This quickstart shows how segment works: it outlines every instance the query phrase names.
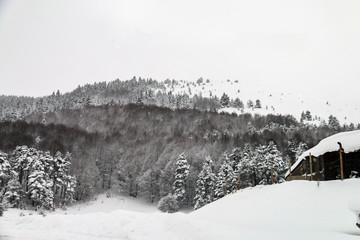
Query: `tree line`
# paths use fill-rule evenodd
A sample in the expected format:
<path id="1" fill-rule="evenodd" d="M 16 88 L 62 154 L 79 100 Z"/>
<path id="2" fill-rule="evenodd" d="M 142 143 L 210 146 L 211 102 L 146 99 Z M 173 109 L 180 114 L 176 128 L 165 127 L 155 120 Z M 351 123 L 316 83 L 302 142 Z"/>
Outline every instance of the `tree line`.
<path id="1" fill-rule="evenodd" d="M 25 146 L 19 146 L 9 155 L 1 151 L 0 152 L 0 203 L 8 207 L 24 208 L 31 207 L 38 209 L 46 209 L 50 210 L 57 206 L 63 206 L 73 201 L 75 196 L 76 178 L 70 173 L 71 157 L 70 153 L 63 154 L 58 151 L 54 156 L 49 153 Z"/>

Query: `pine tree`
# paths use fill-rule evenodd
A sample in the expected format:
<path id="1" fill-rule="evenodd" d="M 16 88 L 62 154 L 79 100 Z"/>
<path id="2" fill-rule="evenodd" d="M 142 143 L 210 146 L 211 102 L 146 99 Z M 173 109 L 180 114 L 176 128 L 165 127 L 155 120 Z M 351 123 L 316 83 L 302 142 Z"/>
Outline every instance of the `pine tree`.
<path id="1" fill-rule="evenodd" d="M 284 181 L 284 177 L 283 175 L 288 167 L 287 164 L 282 157 L 280 152 L 278 151 L 277 146 L 271 140 L 268 145 L 260 145 L 256 150 L 256 161 L 257 159 L 256 166 L 257 164 L 256 170 L 256 174 L 260 179 L 259 184 L 264 184 L 264 185 L 272 183 L 271 166 L 273 169 L 273 173 L 274 183 L 278 183 Z"/>
<path id="2" fill-rule="evenodd" d="M 233 169 L 229 162 L 229 159 L 225 153 L 224 157 L 225 159 L 224 161 L 220 167 L 217 177 L 215 188 L 215 192 L 214 194 L 216 199 L 222 198 L 222 197 L 231 192 L 232 180 L 234 173 Z"/>
<path id="3" fill-rule="evenodd" d="M 257 183 L 255 173 L 256 163 L 254 154 L 251 148 L 250 144 L 245 144 L 245 145 L 241 153 L 241 160 L 237 166 L 237 171 L 240 177 L 240 188 L 244 188 L 252 186 L 255 186 Z"/>
<path id="4" fill-rule="evenodd" d="M 224 93 L 223 94 L 220 100 L 220 104 L 222 108 L 229 107 L 230 99 L 228 95 Z"/>
<path id="5" fill-rule="evenodd" d="M 304 112 L 302 111 L 300 119 L 300 122 L 303 123 L 304 121 L 305 119 L 306 121 L 306 116 Z"/>
<path id="6" fill-rule="evenodd" d="M 233 176 L 231 180 L 232 190 L 233 191 L 239 190 L 240 188 L 240 179 L 239 166 L 241 159 L 241 149 L 239 148 L 235 148 L 229 156 L 229 163 L 233 170 Z"/>
<path id="7" fill-rule="evenodd" d="M 195 198 L 194 197 L 195 203 L 194 209 L 196 209 L 200 208 L 213 201 L 214 196 L 215 175 L 212 171 L 211 165 L 212 161 L 210 157 L 207 157 L 204 163 L 201 171 L 198 176 L 198 179 L 196 183 Z"/>
<path id="8" fill-rule="evenodd" d="M 160 170 L 159 189 L 160 197 L 163 197 L 168 195 L 172 191 L 173 187 L 173 182 L 175 181 L 174 174 L 176 166 L 173 161 L 169 161 L 164 168 Z"/>
<path id="9" fill-rule="evenodd" d="M 16 176 L 8 182 L 6 191 L 3 198 L 3 202 L 6 206 L 18 208 L 20 206 L 21 200 L 23 196 L 23 192 L 21 188 L 21 186 Z"/>
<path id="10" fill-rule="evenodd" d="M 45 207 L 43 208 L 49 209 L 53 208 L 53 193 L 52 188 L 51 190 L 53 184 L 52 182 L 47 175 L 45 171 L 44 164 L 38 159 L 34 161 L 34 162 L 32 171 L 29 176 L 29 183 L 28 181 L 30 197 L 33 201 L 33 205 L 36 206 Z"/>
<path id="11" fill-rule="evenodd" d="M 238 108 L 239 109 L 243 109 L 244 107 L 244 105 L 242 101 L 238 98 L 236 98 L 234 102 L 234 107 Z"/>
<path id="12" fill-rule="evenodd" d="M 182 153 L 176 163 L 175 178 L 175 180 L 173 184 L 174 196 L 178 202 L 180 206 L 185 200 L 184 198 L 186 189 L 186 180 L 189 173 L 189 168 L 190 166 L 187 161 L 185 154 Z"/>
<path id="13" fill-rule="evenodd" d="M 241 149 L 239 148 L 234 148 L 232 152 L 229 156 L 229 163 L 233 170 L 234 171 L 236 171 L 238 163 L 239 164 L 241 160 Z"/>
<path id="14" fill-rule="evenodd" d="M 25 191 L 27 191 L 27 186 L 29 174 L 30 174 L 35 161 L 39 159 L 39 151 L 33 148 L 29 148 L 26 146 L 17 146 L 12 155 L 12 162 L 13 170 L 17 172 L 19 177 L 19 181 Z"/>
<path id="15" fill-rule="evenodd" d="M 62 205 L 66 204 L 64 203 L 68 204 L 74 201 L 75 197 L 75 191 L 77 183 L 76 178 L 75 176 L 67 175 L 64 178 L 64 185 L 63 196 L 63 200 Z"/>
<path id="16" fill-rule="evenodd" d="M 10 163 L 9 163 L 7 154 L 1 151 L 0 152 L 0 190 L 5 187 L 7 183 L 10 179 L 12 174 L 12 169 Z"/>
<path id="17" fill-rule="evenodd" d="M 306 143 L 300 142 L 297 147 L 295 153 L 295 159 L 297 160 L 303 152 L 304 153 L 308 148 L 308 147 Z"/>
<path id="18" fill-rule="evenodd" d="M 262 108 L 261 102 L 258 98 L 255 102 L 255 108 Z"/>
<path id="19" fill-rule="evenodd" d="M 141 193 L 143 194 L 146 199 L 152 203 L 157 199 L 159 198 L 159 185 L 158 181 L 159 177 L 159 172 L 156 171 L 152 169 L 149 169 L 144 173 L 140 179 L 139 184 Z"/>
<path id="20" fill-rule="evenodd" d="M 333 128 L 335 129 L 339 129 L 340 128 L 340 124 L 338 120 L 335 116 L 331 115 L 330 114 L 328 121 L 328 125 Z"/>

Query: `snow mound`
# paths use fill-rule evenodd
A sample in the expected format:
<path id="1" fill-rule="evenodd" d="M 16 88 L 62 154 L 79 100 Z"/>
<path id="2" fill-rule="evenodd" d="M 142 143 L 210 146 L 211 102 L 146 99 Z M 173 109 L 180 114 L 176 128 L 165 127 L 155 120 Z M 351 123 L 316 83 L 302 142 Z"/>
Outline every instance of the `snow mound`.
<path id="1" fill-rule="evenodd" d="M 0 239 L 5 240 L 35 239 L 41 240 L 75 239 L 79 240 L 136 239 L 167 239 L 171 240 L 190 239 L 200 240 L 237 239 L 277 240 L 286 239 L 325 239 L 329 240 L 358 239 L 360 235 L 360 230 L 355 226 L 356 217 L 348 208 L 349 202 L 359 203 L 357 198 L 360 188 L 360 179 L 348 179 L 344 181 L 335 181 L 321 182 L 319 187 L 316 182 L 302 181 L 295 181 L 269 186 L 259 186 L 238 191 L 189 214 L 180 213 L 168 214 L 157 212 L 140 212 L 127 208 L 138 204 L 119 205 L 121 209 L 109 210 L 118 204 L 117 199 L 109 200 L 98 198 L 93 205 L 82 204 L 76 207 L 81 209 L 75 215 L 70 208 L 68 215 L 60 210 L 45 217 L 38 215 L 29 215 L 26 211 L 11 209 L 6 211 L 4 217 L 0 217 Z M 19 212 L 25 212 L 25 216 L 19 217 Z M 101 204 L 108 211 L 102 211 Z M 125 201 L 131 201 L 130 197 Z"/>

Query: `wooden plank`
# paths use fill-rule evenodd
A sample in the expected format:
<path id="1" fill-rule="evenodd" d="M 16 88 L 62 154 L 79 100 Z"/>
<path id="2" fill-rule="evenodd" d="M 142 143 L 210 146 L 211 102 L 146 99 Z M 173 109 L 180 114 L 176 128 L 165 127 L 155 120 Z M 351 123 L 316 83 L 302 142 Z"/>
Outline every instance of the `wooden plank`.
<path id="1" fill-rule="evenodd" d="M 291 160 L 289 157 L 289 179 L 291 182 L 292 178 L 291 165 Z"/>
<path id="2" fill-rule="evenodd" d="M 312 157 L 310 152 L 309 154 L 310 168 L 310 181 L 314 180 L 313 179 L 312 164 Z"/>
<path id="3" fill-rule="evenodd" d="M 341 180 L 343 180 L 344 179 L 343 166 L 342 149 L 339 150 L 340 160 L 340 164 L 341 176 Z"/>

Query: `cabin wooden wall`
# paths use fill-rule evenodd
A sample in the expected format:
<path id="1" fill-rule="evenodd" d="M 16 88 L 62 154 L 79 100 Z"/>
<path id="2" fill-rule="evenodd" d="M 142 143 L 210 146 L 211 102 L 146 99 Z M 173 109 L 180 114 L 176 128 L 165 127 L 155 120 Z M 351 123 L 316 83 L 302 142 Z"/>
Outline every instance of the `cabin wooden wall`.
<path id="1" fill-rule="evenodd" d="M 325 154 L 318 157 L 312 157 L 313 167 L 313 180 L 333 180 L 341 178 L 340 166 L 340 162 L 339 151 L 325 153 Z M 350 177 L 352 171 L 357 171 L 360 175 L 360 149 L 359 151 L 348 153 L 342 153 L 343 161 L 344 177 L 345 179 Z M 306 157 L 292 172 L 292 180 L 301 179 L 306 180 L 310 180 L 310 168 L 309 157 Z M 286 180 L 290 180 L 288 175 Z"/>

